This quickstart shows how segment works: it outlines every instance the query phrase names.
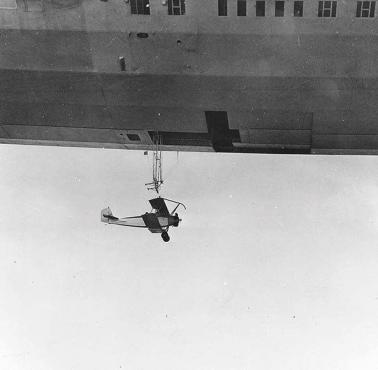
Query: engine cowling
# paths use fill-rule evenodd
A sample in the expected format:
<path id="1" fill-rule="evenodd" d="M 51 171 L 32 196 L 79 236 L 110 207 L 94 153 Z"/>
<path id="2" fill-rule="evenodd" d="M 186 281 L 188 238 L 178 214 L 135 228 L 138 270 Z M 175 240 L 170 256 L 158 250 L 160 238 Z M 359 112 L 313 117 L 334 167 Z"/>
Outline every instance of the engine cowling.
<path id="1" fill-rule="evenodd" d="M 179 218 L 178 214 L 176 213 L 175 212 L 173 224 L 174 227 L 178 227 L 179 226 L 179 222 L 181 221 Z"/>

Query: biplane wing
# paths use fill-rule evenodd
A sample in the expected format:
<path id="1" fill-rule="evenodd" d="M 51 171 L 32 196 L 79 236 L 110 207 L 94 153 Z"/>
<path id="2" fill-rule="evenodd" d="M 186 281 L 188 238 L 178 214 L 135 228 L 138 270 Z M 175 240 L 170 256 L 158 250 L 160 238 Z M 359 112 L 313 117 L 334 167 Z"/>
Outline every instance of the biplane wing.
<path id="1" fill-rule="evenodd" d="M 159 220 L 156 214 L 152 213 L 147 213 L 143 215 L 142 216 L 143 220 L 147 228 L 153 233 L 161 233 L 163 230 L 159 222 Z"/>
<path id="2" fill-rule="evenodd" d="M 149 201 L 153 209 L 157 210 L 158 211 L 160 215 L 167 216 L 170 214 L 165 202 L 163 198 L 158 197 L 150 200 Z"/>

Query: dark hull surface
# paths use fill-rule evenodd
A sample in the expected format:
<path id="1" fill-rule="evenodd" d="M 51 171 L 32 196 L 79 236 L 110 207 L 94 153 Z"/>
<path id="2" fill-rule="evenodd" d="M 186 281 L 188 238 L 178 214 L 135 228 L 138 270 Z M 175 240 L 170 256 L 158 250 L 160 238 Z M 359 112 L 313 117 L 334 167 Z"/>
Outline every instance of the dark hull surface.
<path id="1" fill-rule="evenodd" d="M 378 108 L 378 23 L 373 19 L 355 19 L 347 14 L 348 9 L 340 9 L 337 19 L 317 19 L 310 16 L 298 19 L 288 16 L 281 19 L 268 16 L 261 20 L 254 17 L 211 17 L 208 23 L 204 14 L 179 16 L 131 16 L 124 3 L 116 4 L 85 2 L 67 9 L 45 8 L 27 12 L 23 9 L 3 11 L 0 26 L 0 142 L 13 143 L 141 149 L 150 149 L 154 132 L 160 132 L 165 150 L 298 153 L 378 154 L 378 126 L 376 119 Z"/>

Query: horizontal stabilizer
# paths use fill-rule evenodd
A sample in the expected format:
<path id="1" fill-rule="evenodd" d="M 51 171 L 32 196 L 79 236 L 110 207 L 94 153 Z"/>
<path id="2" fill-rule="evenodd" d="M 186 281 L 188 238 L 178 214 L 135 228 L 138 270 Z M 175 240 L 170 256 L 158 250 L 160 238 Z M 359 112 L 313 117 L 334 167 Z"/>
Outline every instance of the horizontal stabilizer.
<path id="1" fill-rule="evenodd" d="M 113 215 L 110 208 L 109 207 L 107 208 L 102 210 L 101 213 L 101 221 L 104 222 L 110 222 L 110 220 L 118 220 L 118 218 L 114 216 Z"/>

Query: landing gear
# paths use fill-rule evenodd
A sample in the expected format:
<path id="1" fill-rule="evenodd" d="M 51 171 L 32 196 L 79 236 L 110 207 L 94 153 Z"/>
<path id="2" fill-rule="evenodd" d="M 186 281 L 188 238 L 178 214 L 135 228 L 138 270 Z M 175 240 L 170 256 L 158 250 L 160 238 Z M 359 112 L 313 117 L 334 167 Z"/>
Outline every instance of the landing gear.
<path id="1" fill-rule="evenodd" d="M 161 234 L 161 236 L 164 241 L 164 242 L 168 242 L 170 239 L 170 238 L 167 232 L 165 231 L 164 230 Z"/>

